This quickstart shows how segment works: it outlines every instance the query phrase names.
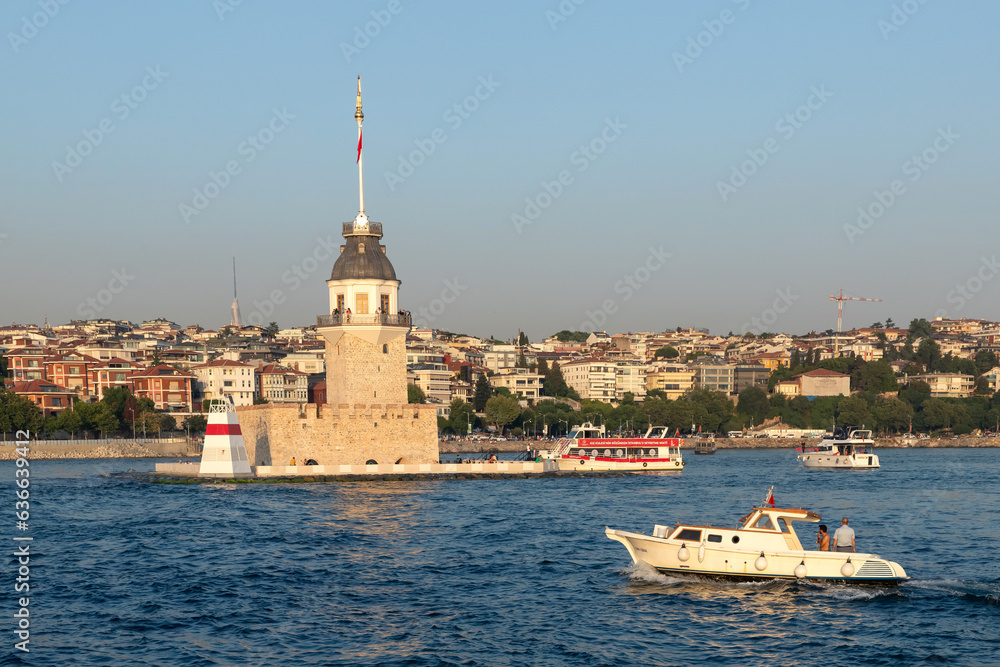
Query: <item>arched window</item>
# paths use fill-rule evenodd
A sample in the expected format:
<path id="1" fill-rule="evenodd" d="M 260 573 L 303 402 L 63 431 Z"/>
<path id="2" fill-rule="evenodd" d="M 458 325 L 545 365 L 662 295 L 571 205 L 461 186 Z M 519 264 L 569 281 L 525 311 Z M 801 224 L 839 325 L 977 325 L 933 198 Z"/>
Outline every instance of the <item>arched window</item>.
<path id="1" fill-rule="evenodd" d="M 365 252 L 365 244 L 362 242 L 358 244 L 358 250 L 359 254 Z"/>
<path id="2" fill-rule="evenodd" d="M 388 346 L 387 344 L 383 344 L 383 350 L 382 350 L 384 354 L 388 354 Z"/>

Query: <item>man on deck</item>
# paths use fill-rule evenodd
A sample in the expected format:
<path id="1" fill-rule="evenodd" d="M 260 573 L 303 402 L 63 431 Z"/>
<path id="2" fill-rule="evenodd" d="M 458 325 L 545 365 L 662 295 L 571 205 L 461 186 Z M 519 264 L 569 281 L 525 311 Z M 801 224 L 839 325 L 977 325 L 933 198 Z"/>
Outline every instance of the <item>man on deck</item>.
<path id="1" fill-rule="evenodd" d="M 844 517 L 839 528 L 835 532 L 831 540 L 831 550 L 838 552 L 856 552 L 855 535 L 855 531 L 849 527 L 848 517 Z"/>

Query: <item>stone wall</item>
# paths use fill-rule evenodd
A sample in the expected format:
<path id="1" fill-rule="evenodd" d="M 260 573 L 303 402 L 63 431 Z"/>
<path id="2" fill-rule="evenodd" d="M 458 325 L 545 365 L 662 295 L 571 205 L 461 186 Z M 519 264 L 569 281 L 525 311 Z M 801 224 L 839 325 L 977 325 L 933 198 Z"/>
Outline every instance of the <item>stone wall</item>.
<path id="1" fill-rule="evenodd" d="M 346 330 L 335 345 L 326 342 L 327 390 L 328 403 L 335 406 L 346 403 L 405 404 L 407 400 L 405 334 L 400 330 L 401 335 L 384 343 L 374 344 L 353 335 L 349 332 L 349 327 L 342 327 Z"/>
<path id="2" fill-rule="evenodd" d="M 336 406 L 325 404 L 266 404 L 236 408 L 249 460 L 253 466 L 288 465 L 293 456 L 299 464 L 313 458 L 320 465 L 363 465 L 371 459 L 380 464 L 405 463 L 412 464 L 438 462 L 436 407 L 431 405 L 391 404 L 343 404 Z"/>

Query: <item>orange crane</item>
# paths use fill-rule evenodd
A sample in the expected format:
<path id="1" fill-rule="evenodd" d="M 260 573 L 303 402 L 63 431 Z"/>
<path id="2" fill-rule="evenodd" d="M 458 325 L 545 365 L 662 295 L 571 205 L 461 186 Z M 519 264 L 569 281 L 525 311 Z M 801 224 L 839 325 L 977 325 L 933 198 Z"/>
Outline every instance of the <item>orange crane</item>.
<path id="1" fill-rule="evenodd" d="M 844 301 L 850 300 L 855 301 L 882 302 L 881 298 L 863 298 L 859 297 L 845 296 L 842 288 L 837 295 L 830 295 L 829 299 L 838 302 L 838 321 L 837 336 L 835 340 L 835 351 L 834 356 L 839 358 L 839 346 L 840 334 L 842 330 L 842 317 Z"/>

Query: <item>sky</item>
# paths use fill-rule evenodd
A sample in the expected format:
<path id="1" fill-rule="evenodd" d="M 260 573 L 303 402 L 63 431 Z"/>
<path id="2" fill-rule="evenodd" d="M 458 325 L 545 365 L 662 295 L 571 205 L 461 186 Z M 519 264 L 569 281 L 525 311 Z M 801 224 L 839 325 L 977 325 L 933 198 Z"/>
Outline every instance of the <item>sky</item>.
<path id="1" fill-rule="evenodd" d="M 825 2 L 726 0 L 692 3 L 588 0 L 488 3 L 410 1 L 192 0 L 149 2 L 6 0 L 0 6 L 0 115 L 5 129 L 0 160 L 0 322 L 26 324 L 99 317 L 140 321 L 157 317 L 213 329 L 228 323 L 235 252 L 243 320 L 286 327 L 312 324 L 329 306 L 327 285 L 343 224 L 358 213 L 356 77 L 363 75 L 365 207 L 370 219 L 383 222 L 383 243 L 401 281 L 400 303 L 423 326 L 508 339 L 523 329 L 534 342 L 559 330 L 658 331 L 693 325 L 715 333 L 777 331 L 800 333 L 836 328 L 835 292 L 883 300 L 845 303 L 844 328 L 933 316 L 1000 319 L 997 213 L 1000 142 L 996 2 L 918 0 Z"/>

